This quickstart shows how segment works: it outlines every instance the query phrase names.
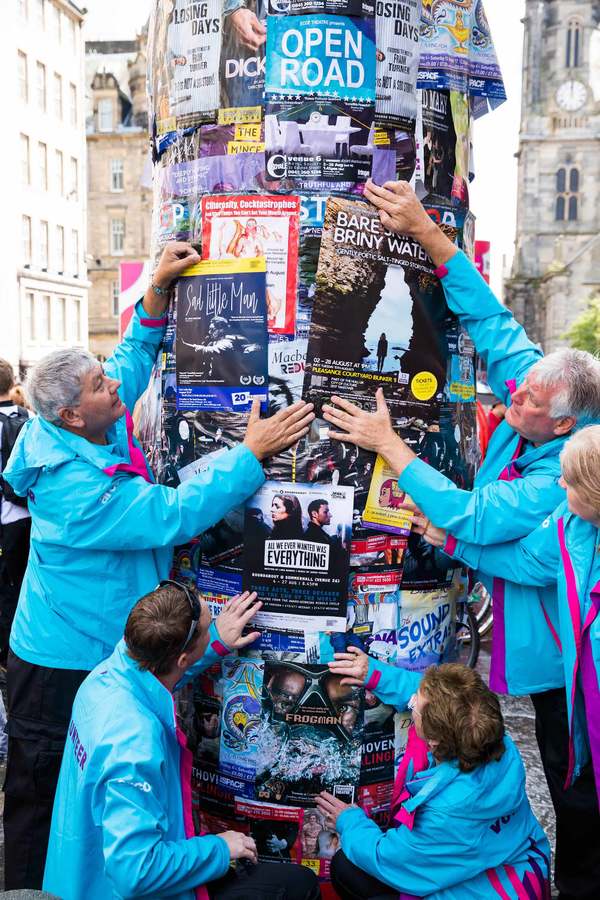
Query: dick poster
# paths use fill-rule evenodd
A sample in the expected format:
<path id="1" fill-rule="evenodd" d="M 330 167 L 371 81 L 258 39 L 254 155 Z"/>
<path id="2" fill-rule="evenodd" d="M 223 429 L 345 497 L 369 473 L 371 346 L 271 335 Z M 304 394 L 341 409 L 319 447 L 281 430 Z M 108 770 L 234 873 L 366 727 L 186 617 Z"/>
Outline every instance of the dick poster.
<path id="1" fill-rule="evenodd" d="M 176 390 L 178 410 L 228 411 L 247 412 L 256 396 L 267 403 L 267 330 L 265 264 L 264 258 L 239 260 L 204 261 L 187 270 L 177 284 Z"/>
<path id="2" fill-rule="evenodd" d="M 256 591 L 263 605 L 254 621 L 259 626 L 303 630 L 344 632 L 346 627 L 347 581 L 352 520 L 353 489 L 348 487 L 277 482 L 269 481 L 246 503 L 244 527 L 244 564 L 243 585 L 245 590 Z"/>
<path id="3" fill-rule="evenodd" d="M 300 202 L 299 197 L 256 195 L 238 196 L 211 196 L 202 198 L 202 248 L 204 257 L 213 260 L 237 260 L 259 257 L 266 258 L 266 297 L 268 330 L 275 334 L 294 334 L 295 330 Z"/>

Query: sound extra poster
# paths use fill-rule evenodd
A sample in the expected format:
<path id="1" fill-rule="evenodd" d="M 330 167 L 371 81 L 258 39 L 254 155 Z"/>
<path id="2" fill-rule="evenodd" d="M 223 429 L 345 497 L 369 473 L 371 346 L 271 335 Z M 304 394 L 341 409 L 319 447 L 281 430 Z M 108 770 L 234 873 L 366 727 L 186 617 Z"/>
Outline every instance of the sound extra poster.
<path id="1" fill-rule="evenodd" d="M 288 661 L 284 662 L 266 661 L 264 667 L 261 721 L 256 759 L 256 800 L 306 807 L 314 805 L 314 798 L 324 789 L 352 803 L 360 771 L 363 724 L 364 689 L 341 684 L 342 678 L 331 673 L 327 665 L 312 665 Z"/>
<path id="2" fill-rule="evenodd" d="M 397 638 L 399 591 L 402 573 L 401 568 L 386 572 L 363 572 L 351 574 L 349 584 L 348 611 L 348 632 L 352 635 L 350 642 L 367 653 L 386 662 L 393 663 L 396 659 L 397 651 L 396 646 Z"/>
<path id="3" fill-rule="evenodd" d="M 263 257 L 267 260 L 266 282 L 267 325 L 270 332 L 276 334 L 294 334 L 295 327 L 300 203 L 299 197 L 265 195 L 245 196 L 211 196 L 202 198 L 202 249 L 204 258 L 214 260 L 239 260 L 255 257 Z"/>
<path id="4" fill-rule="evenodd" d="M 353 192 L 366 182 L 371 173 L 374 151 L 373 106 L 356 103 L 341 98 L 337 99 L 306 98 L 267 99 L 265 106 L 265 145 L 267 177 L 280 182 L 283 189 L 306 193 Z"/>
<path id="5" fill-rule="evenodd" d="M 437 590 L 423 591 L 407 590 L 403 588 L 400 593 L 396 665 L 415 671 L 424 671 L 428 666 L 441 663 L 452 644 L 455 632 L 455 616 L 456 590 L 445 587 Z"/>
<path id="6" fill-rule="evenodd" d="M 315 404 L 317 414 L 321 413 L 321 406 L 335 394 L 369 409 L 375 409 L 375 392 L 381 385 L 393 419 L 418 417 L 428 423 L 436 421 L 445 380 L 447 348 L 443 329 L 446 307 L 440 283 L 434 274 L 431 260 L 415 239 L 384 230 L 375 208 L 365 204 L 338 198 L 330 198 L 327 207 L 317 274 L 317 285 L 310 330 L 303 398 Z"/>
<path id="7" fill-rule="evenodd" d="M 456 164 L 456 134 L 453 122 L 449 91 L 426 89 L 421 92 L 421 108 L 422 130 L 423 179 L 425 188 L 428 193 L 448 199 L 452 197 Z"/>
<path id="8" fill-rule="evenodd" d="M 175 132 L 202 122 L 214 120 L 219 104 L 219 82 L 218 78 L 221 37 L 221 3 L 217 0 L 205 0 L 199 3 L 194 0 L 169 0 L 154 3 L 149 29 L 149 89 L 151 105 L 151 115 L 157 135 Z"/>
<path id="9" fill-rule="evenodd" d="M 180 277 L 177 287 L 177 332 L 176 353 L 178 409 L 211 411 L 215 410 L 248 411 L 255 396 L 267 402 L 267 340 L 265 258 L 239 260 L 233 259 L 204 261 L 190 268 Z"/>
<path id="10" fill-rule="evenodd" d="M 259 626 L 316 631 L 345 631 L 346 617 L 347 580 L 352 519 L 353 490 L 347 487 L 277 482 L 268 482 L 246 503 L 244 533 L 244 590 L 256 591 L 263 605 L 253 621 Z"/>
<path id="11" fill-rule="evenodd" d="M 376 56 L 377 62 L 376 111 L 375 116 L 378 124 L 414 130 L 417 111 L 416 85 L 419 57 L 419 27 L 421 7 L 419 0 L 380 0 L 376 4 Z"/>
<path id="12" fill-rule="evenodd" d="M 261 660 L 241 658 L 223 659 L 223 703 L 220 742 L 219 767 L 219 785 L 232 794 L 250 799 L 255 797 L 254 787 L 256 772 L 259 734 L 262 727 L 261 718 L 261 702 L 264 664 Z"/>
<path id="13" fill-rule="evenodd" d="M 422 88 L 451 89 L 477 97 L 488 97 L 495 107 L 507 98 L 488 22 L 485 14 L 483 0 L 436 0 L 422 4 L 420 34 L 420 55 L 417 87 Z"/>
<path id="14" fill-rule="evenodd" d="M 346 16 L 373 17 L 375 4 L 373 0 L 268 0 L 268 10 L 270 15 L 296 15 L 326 13 L 330 15 L 337 14 Z"/>
<path id="15" fill-rule="evenodd" d="M 251 119 L 260 122 L 260 110 L 263 100 L 265 81 L 266 18 L 267 12 L 266 2 L 261 0 L 248 0 L 242 7 L 236 6 L 233 11 L 223 10 L 223 35 L 219 69 L 220 91 L 220 101 L 219 124 L 243 123 Z M 245 45 L 235 26 L 235 18 L 240 9 L 247 10 L 250 14 L 251 26 L 258 48 L 250 48 Z"/>
<path id="16" fill-rule="evenodd" d="M 397 476 L 382 457 L 378 455 L 375 461 L 369 492 L 362 517 L 362 522 L 364 526 L 405 536 L 410 534 L 415 508 L 414 504 L 409 496 L 399 488 Z"/>

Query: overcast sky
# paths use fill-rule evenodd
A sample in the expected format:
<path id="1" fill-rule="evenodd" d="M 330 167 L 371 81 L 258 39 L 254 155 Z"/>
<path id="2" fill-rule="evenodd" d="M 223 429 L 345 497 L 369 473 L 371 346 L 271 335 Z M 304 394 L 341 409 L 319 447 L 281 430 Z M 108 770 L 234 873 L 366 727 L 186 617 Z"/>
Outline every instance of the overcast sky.
<path id="1" fill-rule="evenodd" d="M 485 6 L 505 81 L 508 97 L 508 102 L 475 123 L 474 145 L 475 149 L 476 177 L 471 187 L 471 208 L 477 218 L 477 237 L 492 242 L 492 284 L 496 292 L 500 290 L 503 257 L 512 258 L 516 211 L 516 182 L 517 166 L 514 155 L 518 147 L 520 100 L 522 34 L 523 27 L 520 21 L 524 14 L 526 0 L 488 0 Z M 86 20 L 86 40 L 132 39 L 147 19 L 152 0 L 81 0 L 88 9 Z"/>

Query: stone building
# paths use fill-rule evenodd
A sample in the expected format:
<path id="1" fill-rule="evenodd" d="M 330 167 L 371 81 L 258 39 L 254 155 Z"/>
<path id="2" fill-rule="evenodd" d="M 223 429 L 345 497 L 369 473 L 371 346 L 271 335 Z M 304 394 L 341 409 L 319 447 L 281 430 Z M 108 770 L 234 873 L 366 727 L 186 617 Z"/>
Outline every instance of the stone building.
<path id="1" fill-rule="evenodd" d="M 519 149 L 518 204 L 515 256 L 511 276 L 505 285 L 505 300 L 531 335 L 548 352 L 566 343 L 565 334 L 600 285 L 600 0 L 526 0 L 521 120 Z"/>
<path id="2" fill-rule="evenodd" d="M 134 41 L 99 41 L 86 43 L 86 72 L 89 93 L 87 131 L 88 171 L 88 276 L 91 282 L 89 297 L 89 342 L 91 351 L 104 358 L 111 353 L 119 338 L 119 264 L 126 261 L 143 261 L 148 258 L 151 233 L 152 196 L 147 121 L 146 76 L 146 34 L 142 34 Z"/>

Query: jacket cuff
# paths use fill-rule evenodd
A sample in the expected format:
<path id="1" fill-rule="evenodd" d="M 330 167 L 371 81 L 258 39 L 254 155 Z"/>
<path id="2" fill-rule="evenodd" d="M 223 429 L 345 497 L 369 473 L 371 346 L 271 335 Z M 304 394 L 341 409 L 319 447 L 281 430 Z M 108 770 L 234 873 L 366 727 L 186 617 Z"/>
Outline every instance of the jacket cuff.
<path id="1" fill-rule="evenodd" d="M 452 534 L 447 534 L 446 541 L 442 549 L 444 553 L 453 558 L 454 553 L 455 553 L 458 541 Z"/>
<path id="2" fill-rule="evenodd" d="M 341 837 L 344 831 L 355 826 L 357 824 L 357 820 L 366 816 L 365 812 L 360 808 L 352 806 L 352 807 L 344 811 L 337 817 L 335 829 L 340 836 Z"/>
<path id="3" fill-rule="evenodd" d="M 167 323 L 168 317 L 166 313 L 159 317 L 153 317 L 146 313 L 143 307 L 143 298 L 136 303 L 131 320 L 127 329 L 125 337 L 131 337 L 158 345 L 162 340 Z"/>
<path id="4" fill-rule="evenodd" d="M 261 462 L 257 458 L 247 446 L 241 443 L 232 448 L 229 452 L 238 456 L 241 464 L 247 466 L 247 472 L 248 480 L 255 484 L 255 490 L 262 486 L 266 479 Z M 247 497 L 251 496 L 252 490 L 248 489 Z"/>
<path id="5" fill-rule="evenodd" d="M 401 490 L 408 494 L 418 506 L 434 492 L 438 492 L 447 486 L 447 478 L 423 460 L 417 458 L 411 461 L 398 478 L 398 484 Z"/>
<path id="6" fill-rule="evenodd" d="M 209 632 L 209 638 L 208 645 L 201 660 L 202 669 L 203 671 L 215 664 L 219 664 L 224 657 L 229 655 L 232 651 L 221 638 L 218 631 L 215 620 L 210 623 Z"/>
<path id="7" fill-rule="evenodd" d="M 382 672 L 376 661 L 373 657 L 369 657 L 369 668 L 364 683 L 364 687 L 368 690 L 375 691 L 381 679 Z"/>

